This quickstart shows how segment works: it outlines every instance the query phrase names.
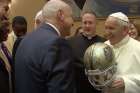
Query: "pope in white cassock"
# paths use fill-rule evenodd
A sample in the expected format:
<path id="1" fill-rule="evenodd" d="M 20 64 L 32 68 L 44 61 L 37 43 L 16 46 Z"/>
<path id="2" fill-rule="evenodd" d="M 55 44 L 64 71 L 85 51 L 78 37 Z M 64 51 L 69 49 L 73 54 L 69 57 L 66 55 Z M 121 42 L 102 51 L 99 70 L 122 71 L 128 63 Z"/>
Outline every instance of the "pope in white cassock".
<path id="1" fill-rule="evenodd" d="M 107 35 L 108 41 L 104 42 L 109 45 L 113 48 L 113 49 L 115 53 L 115 59 L 117 63 L 117 69 L 116 78 L 113 82 L 111 87 L 113 88 L 109 90 L 108 89 L 107 93 L 117 93 L 113 90 L 112 92 L 112 89 L 117 89 L 115 90 L 122 89 L 122 93 L 140 93 L 140 42 L 139 42 L 128 36 L 129 26 L 129 20 L 127 16 L 121 12 L 117 12 L 117 13 L 110 14 L 107 19 L 105 23 L 105 31 Z M 118 93 L 120 93 L 119 91 Z"/>

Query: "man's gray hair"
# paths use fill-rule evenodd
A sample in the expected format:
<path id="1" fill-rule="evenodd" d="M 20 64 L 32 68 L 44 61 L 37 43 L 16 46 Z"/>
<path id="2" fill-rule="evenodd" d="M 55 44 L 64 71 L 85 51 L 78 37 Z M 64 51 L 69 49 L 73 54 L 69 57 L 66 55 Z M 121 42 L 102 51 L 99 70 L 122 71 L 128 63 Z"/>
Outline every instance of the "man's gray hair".
<path id="1" fill-rule="evenodd" d="M 47 2 L 43 8 L 42 11 L 43 18 L 47 18 L 45 17 L 50 18 L 52 18 L 56 16 L 57 11 L 64 9 L 65 9 L 65 7 L 69 6 L 64 2 L 60 0 L 51 0 Z"/>
<path id="2" fill-rule="evenodd" d="M 35 20 L 40 20 L 42 22 L 43 21 L 42 10 L 38 11 L 35 17 Z"/>

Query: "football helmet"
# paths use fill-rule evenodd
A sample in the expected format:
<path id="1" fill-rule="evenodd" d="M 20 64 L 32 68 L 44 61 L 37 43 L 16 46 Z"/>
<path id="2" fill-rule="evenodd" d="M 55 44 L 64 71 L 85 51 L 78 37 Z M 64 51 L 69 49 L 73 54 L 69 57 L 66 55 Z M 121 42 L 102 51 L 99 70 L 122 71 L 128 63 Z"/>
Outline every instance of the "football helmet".
<path id="1" fill-rule="evenodd" d="M 105 87 L 109 87 L 113 80 L 116 72 L 116 63 L 114 59 L 115 59 L 113 49 L 108 45 L 104 43 L 95 43 L 89 47 L 86 51 L 84 56 L 85 72 L 88 77 L 88 79 L 92 86 L 99 90 L 101 90 L 105 88 Z"/>

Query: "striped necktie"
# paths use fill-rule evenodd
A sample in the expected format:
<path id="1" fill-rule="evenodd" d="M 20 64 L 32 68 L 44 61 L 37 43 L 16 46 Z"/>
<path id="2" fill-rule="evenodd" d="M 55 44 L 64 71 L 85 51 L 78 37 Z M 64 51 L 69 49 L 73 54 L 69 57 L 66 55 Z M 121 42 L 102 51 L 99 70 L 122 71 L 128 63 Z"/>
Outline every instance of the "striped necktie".
<path id="1" fill-rule="evenodd" d="M 1 42 L 1 46 L 2 50 L 7 58 L 11 66 L 12 58 L 12 57 L 9 51 L 3 42 L 2 44 Z"/>

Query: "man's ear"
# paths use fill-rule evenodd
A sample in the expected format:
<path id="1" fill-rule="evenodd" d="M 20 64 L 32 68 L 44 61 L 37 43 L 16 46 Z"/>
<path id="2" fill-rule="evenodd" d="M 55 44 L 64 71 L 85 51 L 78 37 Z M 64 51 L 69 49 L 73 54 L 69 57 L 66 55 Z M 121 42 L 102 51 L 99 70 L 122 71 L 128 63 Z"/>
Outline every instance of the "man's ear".
<path id="1" fill-rule="evenodd" d="M 126 26 L 124 26 L 123 31 L 124 36 L 125 35 L 128 34 L 129 28 Z"/>
<path id="2" fill-rule="evenodd" d="M 64 11 L 63 10 L 59 10 L 57 14 L 58 19 L 62 21 L 64 20 Z"/>

